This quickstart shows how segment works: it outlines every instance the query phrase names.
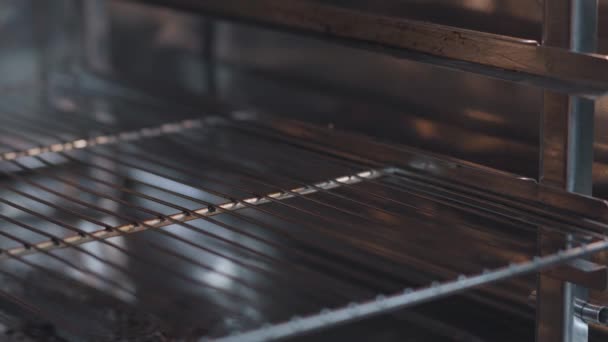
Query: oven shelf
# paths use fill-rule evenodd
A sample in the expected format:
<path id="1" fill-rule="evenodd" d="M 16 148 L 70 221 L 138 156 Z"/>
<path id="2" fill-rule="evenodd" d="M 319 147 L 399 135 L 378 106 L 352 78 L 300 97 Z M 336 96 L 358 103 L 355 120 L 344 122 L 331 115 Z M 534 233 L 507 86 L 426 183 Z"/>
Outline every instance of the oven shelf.
<path id="1" fill-rule="evenodd" d="M 43 109 L 20 101 L 18 94 L 1 105 L 8 114 L 0 117 L 3 134 L 0 157 L 0 249 L 0 276 L 6 284 L 0 293 L 19 308 L 76 336 L 92 337 L 84 327 L 97 326 L 90 334 L 114 334 L 116 324 L 104 314 L 110 308 L 127 307 L 166 330 L 185 324 L 196 338 L 264 341 L 275 338 L 287 338 L 461 293 L 473 296 L 472 288 L 500 301 L 494 303 L 516 310 L 526 307 L 533 273 L 608 250 L 605 234 L 608 209 L 604 202 L 540 186 L 529 180 L 399 146 L 383 144 L 362 136 L 243 111 L 207 117 L 185 111 L 174 121 L 162 121 L 163 114 L 172 108 L 108 96 L 80 96 L 81 103 Z M 537 258 L 535 239 L 539 226 L 557 236 L 571 236 L 576 247 Z M 72 308 L 68 316 L 58 315 L 57 297 Z M 113 118 L 103 111 L 109 107 L 120 114 Z M 507 196 L 495 195 L 508 186 Z"/>

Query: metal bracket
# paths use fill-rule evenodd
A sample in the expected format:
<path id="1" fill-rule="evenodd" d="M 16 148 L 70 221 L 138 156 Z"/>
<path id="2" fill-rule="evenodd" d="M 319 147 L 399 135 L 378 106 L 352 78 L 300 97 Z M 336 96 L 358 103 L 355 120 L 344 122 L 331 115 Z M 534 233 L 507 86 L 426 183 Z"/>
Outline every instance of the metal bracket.
<path id="1" fill-rule="evenodd" d="M 608 268 L 590 261 L 582 259 L 574 260 L 565 265 L 554 268 L 543 273 L 544 274 L 554 279 L 570 282 L 593 290 L 604 291 L 608 290 Z"/>

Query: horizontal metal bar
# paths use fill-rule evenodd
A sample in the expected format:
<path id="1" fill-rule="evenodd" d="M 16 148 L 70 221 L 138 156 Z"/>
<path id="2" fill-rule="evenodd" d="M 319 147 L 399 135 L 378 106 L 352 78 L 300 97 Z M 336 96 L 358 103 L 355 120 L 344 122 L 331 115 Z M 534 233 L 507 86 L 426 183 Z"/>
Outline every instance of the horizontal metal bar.
<path id="1" fill-rule="evenodd" d="M 204 119 L 190 119 L 177 122 L 166 123 L 157 127 L 148 127 L 132 131 L 120 132 L 111 134 L 107 134 L 89 138 L 83 138 L 65 142 L 60 142 L 46 146 L 39 146 L 19 151 L 12 151 L 0 153 L 0 161 L 7 160 L 14 160 L 23 157 L 30 157 L 52 152 L 61 152 L 85 148 L 102 145 L 108 145 L 137 140 L 145 138 L 151 138 L 166 134 L 173 134 L 181 132 L 188 129 L 199 128 L 202 126 Z"/>
<path id="2" fill-rule="evenodd" d="M 145 3 L 165 5 L 197 11 L 203 14 L 291 30 L 324 38 L 331 38 L 359 46 L 389 49 L 394 49 L 390 53 L 397 56 L 481 74 L 577 94 L 600 94 L 608 91 L 608 60 L 602 55 L 576 53 L 561 49 L 539 45 L 536 41 L 519 39 L 458 28 L 385 16 L 311 2 L 288 0 L 204 0 L 131 0 Z"/>
<path id="3" fill-rule="evenodd" d="M 461 276 L 456 280 L 446 282 L 442 284 L 436 284 L 414 291 L 408 288 L 402 293 L 386 297 L 380 296 L 374 300 L 360 304 L 352 304 L 346 307 L 332 310 L 325 309 L 319 314 L 303 318 L 295 318 L 290 321 L 223 338 L 215 339 L 215 341 L 228 342 L 241 342 L 270 341 L 293 337 L 370 317 L 388 313 L 414 305 L 446 296 L 456 294 L 465 290 L 546 269 L 572 260 L 608 250 L 608 239 L 576 248 L 573 248 L 543 257 L 538 257 L 533 260 L 511 265 L 469 277 Z"/>
<path id="4" fill-rule="evenodd" d="M 248 198 L 233 202 L 228 202 L 221 204 L 197 209 L 190 212 L 181 212 L 166 216 L 166 218 L 153 218 L 141 222 L 125 224 L 107 229 L 101 229 L 89 233 L 70 236 L 62 239 L 56 239 L 44 241 L 30 245 L 34 248 L 17 247 L 5 250 L 4 254 L 0 255 L 1 260 L 17 255 L 25 255 L 37 253 L 38 250 L 51 250 L 98 240 L 99 239 L 107 239 L 112 237 L 140 232 L 153 228 L 159 228 L 180 222 L 186 222 L 206 217 L 217 215 L 227 211 L 233 211 L 248 208 L 243 202 L 253 206 L 269 203 L 272 201 L 268 198 L 281 201 L 294 197 L 295 194 L 304 195 L 314 194 L 322 189 L 328 190 L 340 187 L 346 184 L 354 184 L 362 182 L 363 179 L 374 179 L 382 176 L 384 172 L 376 170 L 370 170 L 351 175 L 347 175 L 316 183 L 309 187 L 305 186 L 292 189 L 288 192 L 276 192 L 257 197 Z"/>

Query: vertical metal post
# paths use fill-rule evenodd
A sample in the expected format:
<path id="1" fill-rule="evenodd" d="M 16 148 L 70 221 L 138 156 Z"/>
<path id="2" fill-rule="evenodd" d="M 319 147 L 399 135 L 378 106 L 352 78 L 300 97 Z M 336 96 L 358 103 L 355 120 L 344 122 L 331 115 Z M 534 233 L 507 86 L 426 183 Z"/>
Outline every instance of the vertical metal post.
<path id="1" fill-rule="evenodd" d="M 594 105 L 593 101 L 545 91 L 543 95 L 543 107 L 541 123 L 540 181 L 548 185 L 562 187 L 569 191 L 591 195 L 592 189 L 593 144 L 594 124 Z M 588 325 L 574 315 L 574 303 L 578 300 L 587 300 L 588 290 L 579 286 L 547 277 L 541 274 L 538 278 L 537 293 L 537 342 L 588 342 Z M 543 44 L 585 52 L 594 51 L 597 37 L 597 0 L 544 0 Z M 550 235 L 541 227 L 539 231 L 539 253 L 545 254 L 570 245 L 570 240 Z"/>
<path id="2" fill-rule="evenodd" d="M 51 66 L 50 59 L 49 47 L 51 44 L 51 32 L 52 24 L 50 19 L 52 15 L 49 10 L 49 6 L 48 2 L 41 3 L 39 2 L 32 2 L 32 26 L 34 34 L 37 51 L 37 63 L 38 81 L 40 84 L 40 105 L 43 106 L 47 104 L 49 99 L 49 89 L 50 85 L 49 78 L 49 70 Z"/>
<path id="3" fill-rule="evenodd" d="M 213 98 L 217 97 L 218 93 L 216 61 L 216 22 L 211 18 L 206 17 L 202 19 L 201 30 L 201 54 L 204 66 L 204 78 L 205 90 L 210 97 Z"/>
<path id="4" fill-rule="evenodd" d="M 35 34 L 38 47 L 38 56 L 39 80 L 41 84 L 41 105 L 45 106 L 63 95 L 56 93 L 55 84 L 60 81 L 65 83 L 75 81 L 79 52 L 77 37 L 79 30 L 77 22 L 79 15 L 77 0 L 59 0 L 55 2 L 41 1 L 33 1 L 32 3 Z"/>
<path id="5" fill-rule="evenodd" d="M 91 68 L 93 72 L 107 73 L 111 70 L 110 41 L 110 29 L 108 13 L 108 2 L 104 0 L 85 0 L 82 4 L 82 17 L 83 35 L 82 40 L 84 63 L 84 68 Z"/>
<path id="6" fill-rule="evenodd" d="M 90 75 L 104 77 L 111 73 L 112 69 L 111 50 L 111 38 L 109 8 L 110 4 L 105 0 L 81 0 L 81 23 L 82 27 L 81 38 L 81 53 L 82 60 L 80 74 L 83 79 L 80 85 L 82 88 L 88 86 L 84 80 Z M 90 105 L 90 113 L 97 119 L 103 122 L 113 120 L 111 113 L 111 104 L 101 96 L 92 98 L 84 96 L 80 101 L 84 104 Z"/>
<path id="7" fill-rule="evenodd" d="M 592 195 L 592 177 L 595 101 L 586 99 L 573 97 L 571 103 L 569 125 L 569 141 L 568 180 L 567 187 L 568 191 Z M 570 46 L 573 51 L 580 52 L 595 52 L 597 48 L 598 6 L 598 0 L 572 0 L 571 36 Z"/>

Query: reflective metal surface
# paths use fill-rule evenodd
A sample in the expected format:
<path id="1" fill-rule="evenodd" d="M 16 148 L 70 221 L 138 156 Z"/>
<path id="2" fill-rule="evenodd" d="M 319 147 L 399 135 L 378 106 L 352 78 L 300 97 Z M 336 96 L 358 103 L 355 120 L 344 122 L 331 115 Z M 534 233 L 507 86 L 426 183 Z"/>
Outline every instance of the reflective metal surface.
<path id="1" fill-rule="evenodd" d="M 410 56 L 335 44 L 333 40 L 245 25 L 130 1 L 60 0 L 57 6 L 29 0 L 7 5 L 2 28 L 21 32 L 15 44 L 1 50 L 0 68 L 27 81 L 28 87 L 2 87 L 0 126 L 2 245 L 1 329 L 8 338 L 63 340 L 177 340 L 220 337 L 290 320 L 294 314 L 308 318 L 285 324 L 294 340 L 524 341 L 534 339 L 534 311 L 527 298 L 535 287 L 533 275 L 511 278 L 513 270 L 538 271 L 546 259 L 534 259 L 539 225 L 562 238 L 572 234 L 581 244 L 604 238 L 607 206 L 602 200 L 567 194 L 555 187 L 567 173 L 558 160 L 567 158 L 567 145 L 560 134 L 567 126 L 566 113 L 542 108 L 565 107 L 561 94 L 553 101 L 539 88 L 506 81 L 505 73 L 452 64 L 445 70 L 438 59 L 406 60 Z M 339 7 L 336 14 L 364 8 L 363 17 L 397 25 L 397 30 L 380 30 L 386 43 L 403 45 L 401 23 L 416 23 L 405 30 L 453 27 L 481 42 L 545 52 L 527 41 L 542 42 L 542 3 L 537 1 L 315 1 Z M 355 319 L 361 308 L 348 302 L 369 302 L 379 315 L 389 299 L 404 300 L 391 309 L 414 304 L 413 298 L 433 299 L 429 303 L 313 334 L 306 324 L 322 322 L 321 310 L 328 307 Z M 594 178 L 594 195 L 605 198 L 605 136 L 606 100 L 597 101 Z M 599 52 L 606 50 L 605 3 L 600 0 Z M 542 274 L 560 284 L 573 272 L 566 266 Z M 545 136 L 545 167 L 540 167 L 540 126 L 558 133 Z M 602 285 L 599 271 L 575 276 L 580 281 Z M 468 289 L 500 274 L 510 279 L 474 290 Z M 598 251 L 588 262 L 595 267 L 606 263 L 607 253 Z M 360 33 L 364 27 L 330 26 L 340 34 Z M 463 294 L 440 299 L 438 294 L 446 289 Z M 552 250 L 546 255 L 561 263 L 566 259 Z M 605 294 L 592 293 L 592 302 L 602 304 Z M 17 72 L 25 61 L 31 64 L 29 74 Z M 590 340 L 606 338 L 593 328 Z M 316 28 L 319 22 L 298 21 L 303 26 Z M 229 2 L 208 2 L 205 6 L 229 6 Z M 458 57 L 426 49 L 436 57 Z M 573 250 L 572 257 L 588 254 L 589 250 Z M 489 52 L 483 62 L 497 65 Z M 401 296 L 405 287 L 420 290 Z M 479 36 L 468 29 L 492 33 Z"/>

